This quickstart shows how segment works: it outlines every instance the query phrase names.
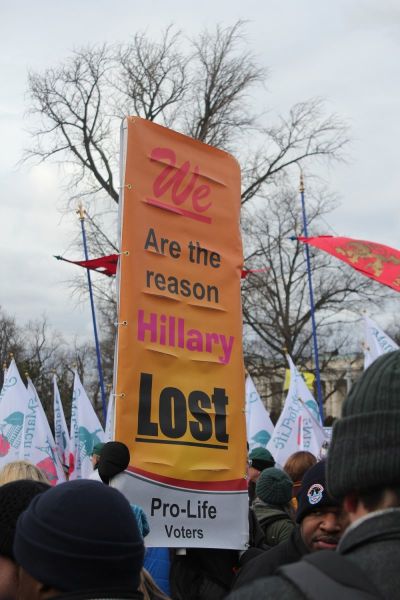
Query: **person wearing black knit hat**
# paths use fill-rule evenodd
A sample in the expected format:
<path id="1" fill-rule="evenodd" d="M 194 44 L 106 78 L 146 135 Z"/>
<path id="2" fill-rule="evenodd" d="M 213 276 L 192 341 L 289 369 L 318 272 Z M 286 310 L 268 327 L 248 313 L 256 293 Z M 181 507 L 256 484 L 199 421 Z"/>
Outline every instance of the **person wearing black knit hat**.
<path id="1" fill-rule="evenodd" d="M 15 561 L 13 550 L 13 545 L 17 520 L 20 515 L 28 506 L 31 501 L 36 495 L 41 494 L 50 488 L 50 485 L 41 482 L 30 480 L 19 480 L 5 484 L 0 487 L 0 600 L 15 600 L 17 592 L 17 573 L 18 567 Z"/>
<path id="2" fill-rule="evenodd" d="M 120 473 L 121 473 L 129 466 L 130 460 L 130 453 L 128 448 L 124 443 L 117 441 L 110 441 L 103 445 L 98 464 L 98 473 L 102 482 L 108 484 L 109 484 L 111 479 Z"/>
<path id="3" fill-rule="evenodd" d="M 79 480 L 61 484 L 33 500 L 27 509 L 18 519 L 14 543 L 14 552 L 16 560 L 20 566 L 18 600 L 41 600 L 53 598 L 95 599 L 108 598 L 143 598 L 137 590 L 144 558 L 144 544 L 135 519 L 129 504 L 122 494 L 113 488 L 91 480 Z"/>
<path id="4" fill-rule="evenodd" d="M 229 600 L 254 600 L 261 597 L 282 598 L 293 600 L 321 598 L 331 598 L 356 600 L 360 598 L 395 600 L 399 598 L 400 580 L 400 349 L 381 356 L 372 363 L 352 388 L 342 407 L 342 416 L 333 427 L 332 438 L 327 458 L 327 485 L 330 493 L 341 501 L 351 523 L 339 542 L 336 553 L 318 552 L 293 565 L 284 566 L 279 577 L 272 577 L 257 581 L 243 589 L 245 596 L 232 594 Z"/>
<path id="5" fill-rule="evenodd" d="M 257 579 L 273 575 L 279 567 L 298 561 L 307 554 L 324 549 L 335 550 L 341 536 L 347 525 L 347 521 L 338 501 L 331 497 L 327 489 L 325 477 L 326 461 L 320 461 L 305 472 L 298 496 L 298 507 L 296 515 L 296 521 L 297 525 L 286 542 L 268 550 L 244 565 L 236 579 L 233 588 L 237 589 Z"/>

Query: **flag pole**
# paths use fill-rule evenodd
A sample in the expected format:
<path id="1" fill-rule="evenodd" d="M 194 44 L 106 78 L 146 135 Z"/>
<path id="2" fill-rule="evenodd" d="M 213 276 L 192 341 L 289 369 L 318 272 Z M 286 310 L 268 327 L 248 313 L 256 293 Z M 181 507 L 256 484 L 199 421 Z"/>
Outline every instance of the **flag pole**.
<path id="1" fill-rule="evenodd" d="M 319 363 L 319 359 L 317 339 L 315 315 L 314 295 L 313 293 L 311 269 L 309 248 L 308 244 L 305 244 L 306 263 L 307 267 L 308 280 L 312 326 L 312 331 L 315 365 L 316 373 L 317 393 L 319 409 L 322 425 L 324 421 L 323 401 Z M 304 236 L 308 238 L 307 222 L 304 193 L 305 191 L 303 175 L 301 171 L 300 178 L 300 189 L 299 187 L 302 208 L 303 224 Z"/>
<path id="2" fill-rule="evenodd" d="M 95 311 L 93 294 L 90 270 L 86 268 L 87 274 L 88 285 L 90 300 L 92 317 L 94 334 L 99 378 L 102 403 L 102 410 L 104 421 L 106 418 L 106 400 L 103 375 L 99 342 L 97 328 L 96 316 Z M 76 212 L 79 216 L 81 227 L 84 251 L 86 261 L 89 260 L 88 253 L 86 235 L 85 227 L 84 223 L 85 219 L 85 211 L 81 202 Z"/>

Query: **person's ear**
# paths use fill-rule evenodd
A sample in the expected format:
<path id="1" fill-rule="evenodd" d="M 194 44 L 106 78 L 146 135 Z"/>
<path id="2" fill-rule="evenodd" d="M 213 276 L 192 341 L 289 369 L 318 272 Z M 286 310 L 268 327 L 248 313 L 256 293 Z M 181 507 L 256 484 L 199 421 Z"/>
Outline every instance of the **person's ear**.
<path id="1" fill-rule="evenodd" d="M 42 600 L 49 600 L 56 597 L 60 595 L 60 591 L 50 586 L 38 582 L 39 587 L 38 588 L 38 596 L 36 596 Z"/>
<path id="2" fill-rule="evenodd" d="M 358 507 L 359 503 L 359 498 L 358 493 L 354 491 L 346 495 L 343 502 L 343 507 L 345 511 L 349 514 L 353 514 L 353 513 L 357 512 Z"/>

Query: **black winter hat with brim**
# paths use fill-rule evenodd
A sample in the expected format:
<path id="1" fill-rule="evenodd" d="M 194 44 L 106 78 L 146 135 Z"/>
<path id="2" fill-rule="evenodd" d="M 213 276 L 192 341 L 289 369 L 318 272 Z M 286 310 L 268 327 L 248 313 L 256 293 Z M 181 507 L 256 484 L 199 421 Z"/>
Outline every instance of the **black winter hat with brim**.
<path id="1" fill-rule="evenodd" d="M 250 453 L 248 457 L 249 461 L 249 465 L 261 472 L 265 469 L 270 468 L 275 466 L 275 461 L 272 455 L 266 448 L 260 447 L 255 447 Z"/>
<path id="2" fill-rule="evenodd" d="M 130 505 L 123 495 L 115 489 L 92 480 L 78 480 L 61 484 L 34 498 L 28 508 L 18 519 L 14 543 L 14 552 L 17 563 L 36 580 L 61 592 L 85 592 L 91 590 L 98 590 L 104 593 L 119 591 L 132 592 L 137 589 L 143 564 L 144 550 L 143 540 Z"/>
<path id="3" fill-rule="evenodd" d="M 298 504 L 296 515 L 296 521 L 299 523 L 309 514 L 326 508 L 339 506 L 339 502 L 330 496 L 326 483 L 326 461 L 320 461 L 307 470 L 303 477 L 300 490 L 297 496 Z"/>
<path id="4" fill-rule="evenodd" d="M 342 498 L 351 491 L 366 490 L 376 487 L 400 484 L 400 349 L 380 357 L 372 363 L 352 388 L 342 407 L 342 418 L 335 423 L 327 459 L 327 483 L 331 494 L 338 498 Z"/>
<path id="5" fill-rule="evenodd" d="M 118 474 L 122 472 L 129 466 L 130 458 L 130 453 L 128 448 L 124 443 L 116 441 L 112 441 L 105 444 L 101 452 L 98 467 L 98 472 L 101 479 L 104 483 L 108 484 L 110 480 Z"/>

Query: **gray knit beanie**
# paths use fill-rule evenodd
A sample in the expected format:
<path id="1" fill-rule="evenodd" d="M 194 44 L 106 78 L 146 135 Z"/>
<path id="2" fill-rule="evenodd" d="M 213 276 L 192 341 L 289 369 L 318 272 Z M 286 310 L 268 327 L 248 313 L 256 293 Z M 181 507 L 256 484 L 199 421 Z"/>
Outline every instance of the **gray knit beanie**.
<path id="1" fill-rule="evenodd" d="M 271 467 L 262 471 L 256 485 L 256 494 L 264 503 L 272 505 L 281 506 L 289 503 L 292 497 L 292 490 L 293 482 L 285 472 L 275 467 Z"/>
<path id="2" fill-rule="evenodd" d="M 352 491 L 369 489 L 374 487 L 400 484 L 400 350 L 385 354 L 374 361 L 352 388 L 342 407 L 342 418 L 335 423 L 327 459 L 327 484 L 331 495 L 340 498 Z"/>

